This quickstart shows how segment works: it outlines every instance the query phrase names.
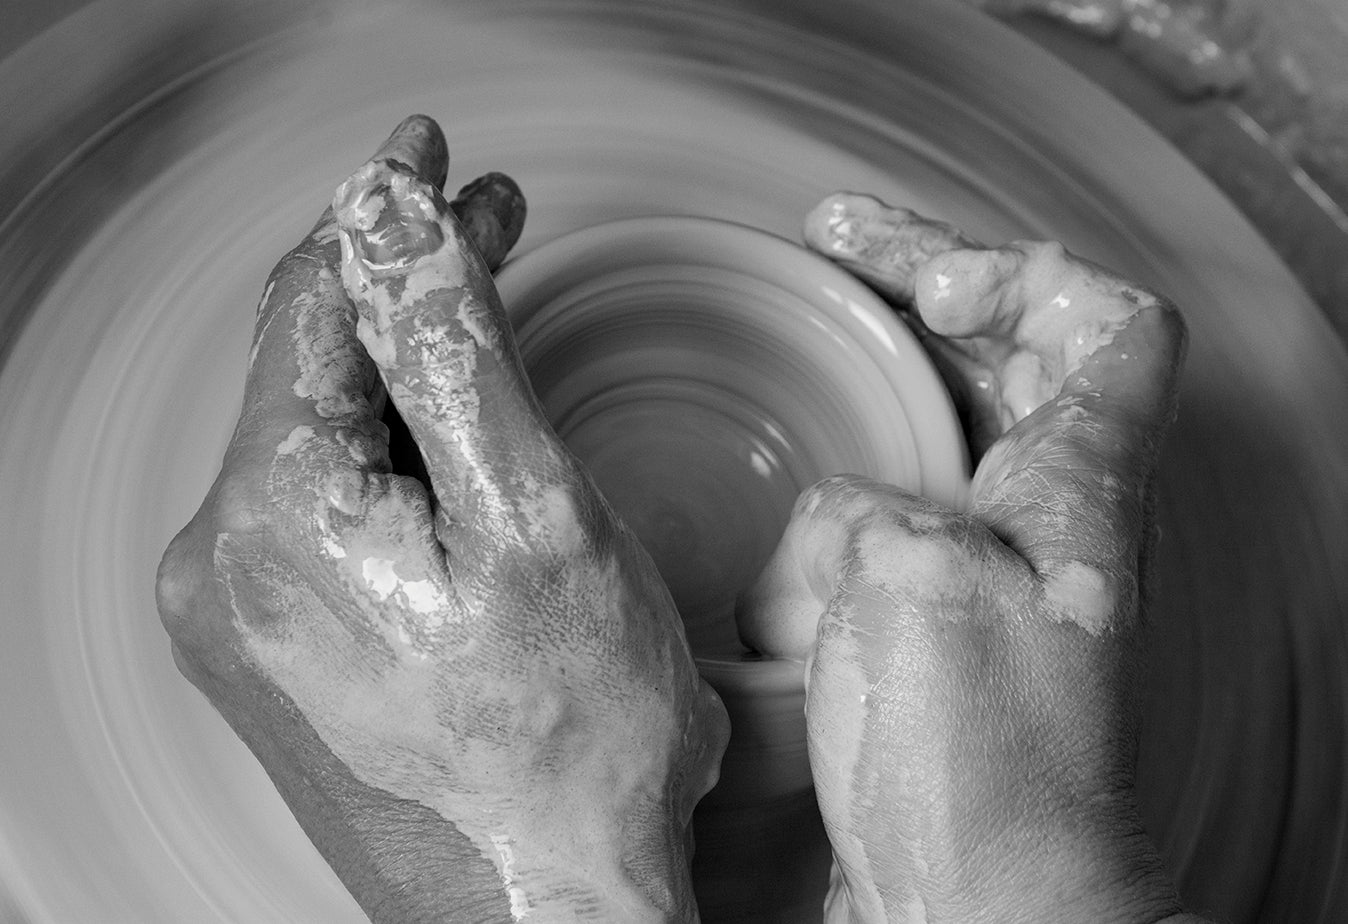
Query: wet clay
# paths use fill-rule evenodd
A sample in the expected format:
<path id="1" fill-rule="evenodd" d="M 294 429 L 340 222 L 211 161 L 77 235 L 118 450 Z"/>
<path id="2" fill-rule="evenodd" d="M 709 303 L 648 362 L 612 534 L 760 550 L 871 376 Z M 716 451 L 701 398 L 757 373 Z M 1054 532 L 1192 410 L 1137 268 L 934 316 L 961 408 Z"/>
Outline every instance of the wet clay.
<path id="1" fill-rule="evenodd" d="M 153 611 L 152 577 L 161 549 L 201 502 L 237 416 L 257 296 L 273 266 L 392 121 L 417 110 L 442 118 L 462 177 L 507 170 L 529 191 L 532 213 L 520 253 L 576 228 L 636 214 L 695 214 L 738 220 L 797 240 L 802 218 L 829 189 L 852 188 L 951 222 L 983 241 L 1049 238 L 1167 292 L 1184 306 L 1194 332 L 1179 420 L 1159 476 L 1162 543 L 1150 626 L 1156 634 L 1140 765 L 1145 818 L 1189 900 L 1229 921 L 1338 921 L 1348 906 L 1342 851 L 1332 849 L 1344 827 L 1343 616 L 1348 528 L 1337 513 L 1347 480 L 1345 421 L 1324 409 L 1348 405 L 1348 369 L 1332 332 L 1267 246 L 1192 168 L 1104 95 L 984 18 L 952 4 L 909 0 L 820 11 L 817 4 L 586 5 L 584 9 L 529 2 L 500 17 L 485 5 L 397 6 L 376 16 L 345 7 L 322 19 L 276 4 L 274 21 L 221 4 L 89 3 L 2 78 L 12 211 L 0 248 L 0 309 L 6 334 L 0 381 L 0 470 L 7 484 L 0 521 L 27 525 L 0 537 L 3 583 L 19 619 L 5 622 L 3 738 L 23 743 L 4 773 L 0 880 L 30 920 L 362 921 L 366 918 L 309 843 L 250 752 L 178 674 Z M 163 74 L 165 46 L 191 75 Z"/>

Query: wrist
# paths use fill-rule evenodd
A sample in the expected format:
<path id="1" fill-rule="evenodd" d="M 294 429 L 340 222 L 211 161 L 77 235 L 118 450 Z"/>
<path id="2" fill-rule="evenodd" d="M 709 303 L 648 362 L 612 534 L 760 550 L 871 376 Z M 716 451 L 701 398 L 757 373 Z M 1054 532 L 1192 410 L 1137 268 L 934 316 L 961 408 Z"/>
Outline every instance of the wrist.
<path id="1" fill-rule="evenodd" d="M 503 855 L 488 841 L 484 844 L 431 807 L 413 798 L 403 798 L 358 779 L 286 701 L 258 686 L 239 699 L 210 697 L 261 763 L 312 843 L 374 924 L 467 921 L 513 924 L 512 897 Z M 697 921 L 682 838 L 659 838 L 653 829 L 649 838 L 629 837 L 616 844 L 612 838 L 572 838 L 576 848 L 568 854 L 551 844 L 521 838 L 517 863 L 533 866 L 534 881 L 546 885 L 534 895 L 534 912 L 528 920 L 574 920 L 603 910 L 598 919 L 668 923 Z M 572 819 L 578 832 L 606 822 L 592 817 Z M 275 735 L 274 728 L 286 728 L 284 736 Z"/>
<path id="2" fill-rule="evenodd" d="M 526 838 L 483 845 L 430 807 L 360 782 L 337 760 L 325 766 L 308 765 L 304 774 L 277 773 L 274 763 L 267 765 L 278 788 L 320 853 L 374 924 L 464 921 L 509 924 L 527 915 L 529 920 L 618 920 L 656 924 L 688 924 L 697 920 L 686 859 L 682 850 L 655 853 L 655 846 L 627 843 L 604 842 L 587 845 L 578 837 L 573 852 L 560 856 L 554 845 Z"/>
<path id="3" fill-rule="evenodd" d="M 375 924 L 467 920 L 488 922 L 598 920 L 628 921 L 634 924 L 690 924 L 698 918 L 684 849 L 670 849 L 668 842 L 644 843 L 615 831 L 600 839 L 587 819 L 576 819 L 570 829 L 577 835 L 563 844 L 543 833 L 510 825 L 521 836 L 484 838 L 415 801 L 399 799 L 379 790 L 369 790 L 355 798 L 343 797 L 345 815 L 334 839 L 332 827 L 309 835 Z"/>
<path id="4" fill-rule="evenodd" d="M 256 726 L 234 726 L 254 752 L 312 843 L 374 924 L 467 920 L 511 923 L 509 899 L 493 866 L 462 832 L 429 807 L 363 783 L 327 749 L 306 724 L 298 725 L 284 747 L 274 747 L 270 736 L 249 734 Z"/>

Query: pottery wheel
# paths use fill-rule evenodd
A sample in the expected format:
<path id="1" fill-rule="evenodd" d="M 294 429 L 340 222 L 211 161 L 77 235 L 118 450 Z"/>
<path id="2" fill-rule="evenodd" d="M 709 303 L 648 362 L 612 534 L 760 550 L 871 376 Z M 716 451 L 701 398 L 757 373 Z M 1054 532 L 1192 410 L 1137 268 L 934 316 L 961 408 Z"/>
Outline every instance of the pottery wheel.
<path id="1" fill-rule="evenodd" d="M 0 62 L 0 525 L 0 743 L 0 918 L 25 922 L 358 922 L 364 917 L 304 837 L 251 755 L 173 667 L 151 593 L 158 556 L 212 482 L 239 401 L 255 302 L 272 262 L 306 231 L 336 185 L 404 115 L 421 110 L 440 120 L 450 140 L 452 185 L 494 168 L 514 174 L 531 200 L 524 249 L 572 229 L 621 216 L 678 213 L 731 219 L 795 238 L 805 210 L 832 188 L 860 189 L 961 224 L 983 240 L 1050 236 L 1170 294 L 1191 320 L 1192 350 L 1160 484 L 1162 547 L 1140 783 L 1146 819 L 1190 903 L 1232 921 L 1336 921 L 1348 916 L 1348 789 L 1344 758 L 1348 696 L 1348 354 L 1284 267 L 1214 188 L 1129 113 L 1025 41 L 965 8 L 928 1 L 846 3 L 539 1 L 385 4 L 127 2 L 90 3 Z"/>

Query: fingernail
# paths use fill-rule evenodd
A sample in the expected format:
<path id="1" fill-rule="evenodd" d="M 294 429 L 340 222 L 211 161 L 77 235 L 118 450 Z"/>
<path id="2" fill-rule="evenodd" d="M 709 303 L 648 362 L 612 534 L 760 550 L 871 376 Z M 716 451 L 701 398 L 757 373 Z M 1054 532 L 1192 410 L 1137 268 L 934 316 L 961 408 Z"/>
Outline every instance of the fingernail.
<path id="1" fill-rule="evenodd" d="M 872 197 L 848 192 L 839 192 L 829 196 L 816 205 L 806 217 L 804 225 L 804 234 L 807 244 L 822 252 L 841 257 L 856 257 L 864 250 L 865 244 L 861 236 L 866 223 L 884 205 Z"/>

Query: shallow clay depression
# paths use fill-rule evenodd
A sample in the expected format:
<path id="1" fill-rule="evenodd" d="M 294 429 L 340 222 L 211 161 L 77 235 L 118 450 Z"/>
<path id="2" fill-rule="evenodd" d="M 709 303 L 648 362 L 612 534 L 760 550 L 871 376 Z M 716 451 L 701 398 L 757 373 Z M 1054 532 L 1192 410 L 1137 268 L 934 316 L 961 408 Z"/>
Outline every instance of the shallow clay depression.
<path id="1" fill-rule="evenodd" d="M 1342 921 L 1348 914 L 1348 710 L 1348 515 L 1348 354 L 1269 250 L 1206 182 L 1122 109 L 992 21 L 933 1 L 851 3 L 829 13 L 808 2 L 636 3 L 518 1 L 387 6 L 375 15 L 348 5 L 91 3 L 0 64 L 0 480 L 0 582 L 5 598 L 0 634 L 0 918 L 22 921 L 362 921 L 361 913 L 310 847 L 250 754 L 174 669 L 152 603 L 153 566 L 211 482 L 238 403 L 255 301 L 272 262 L 306 230 L 337 184 L 406 113 L 424 111 L 444 124 L 454 156 L 451 184 L 497 168 L 518 178 L 532 205 L 522 250 L 596 221 L 649 213 L 727 218 L 795 238 L 804 211 L 831 188 L 854 188 L 958 222 L 984 240 L 1048 236 L 1169 292 L 1186 310 L 1194 334 L 1181 411 L 1161 476 L 1161 579 L 1152 613 L 1156 641 L 1140 775 L 1146 818 L 1191 903 L 1231 921 Z"/>

